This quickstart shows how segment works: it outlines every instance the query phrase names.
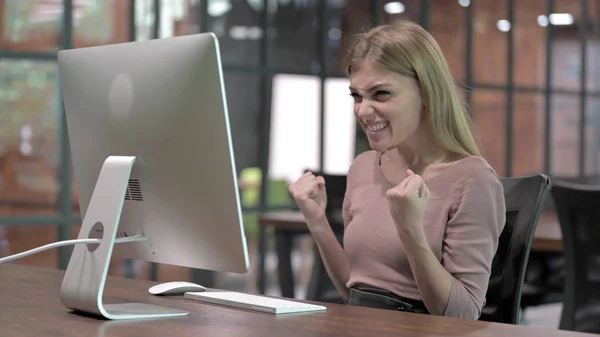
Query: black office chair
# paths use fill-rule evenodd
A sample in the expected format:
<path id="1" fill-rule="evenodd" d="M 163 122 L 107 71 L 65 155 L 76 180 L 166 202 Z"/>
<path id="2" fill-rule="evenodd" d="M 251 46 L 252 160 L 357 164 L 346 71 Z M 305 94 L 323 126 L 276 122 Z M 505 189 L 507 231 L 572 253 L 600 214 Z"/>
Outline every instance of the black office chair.
<path id="1" fill-rule="evenodd" d="M 344 224 L 342 214 L 343 201 L 345 195 L 347 180 L 347 175 L 337 175 L 320 172 L 312 172 L 316 175 L 321 175 L 325 179 L 326 190 L 328 202 L 326 209 L 326 216 L 339 242 L 343 245 Z M 344 303 L 343 299 L 333 284 L 328 275 L 320 256 L 317 246 L 315 245 L 313 249 L 315 256 L 312 269 L 311 277 L 307 291 L 306 298 L 309 300 L 334 303 Z"/>
<path id="2" fill-rule="evenodd" d="M 563 236 L 565 263 L 565 289 L 561 319 L 559 329 L 593 333 L 600 333 L 600 185 L 585 185 L 563 181 L 555 181 L 551 191 L 555 204 Z"/>
<path id="3" fill-rule="evenodd" d="M 528 261 L 529 254 L 538 219 L 551 186 L 549 178 L 543 174 L 532 176 L 501 179 L 504 190 L 506 209 L 506 223 L 500 237 L 498 249 L 493 260 L 490 279 L 486 296 L 486 303 L 478 320 L 514 324 L 518 324 L 519 320 L 521 291 Z"/>
<path id="4" fill-rule="evenodd" d="M 523 310 L 530 307 L 555 303 L 562 303 L 565 291 L 565 261 L 564 252 L 532 251 L 530 255 L 521 298 L 521 306 Z M 570 177 L 564 176 L 551 176 L 551 182 L 562 181 L 584 185 L 600 185 L 600 175 L 587 175 L 585 176 Z M 544 211 L 555 212 L 556 206 L 551 193 L 545 202 Z"/>

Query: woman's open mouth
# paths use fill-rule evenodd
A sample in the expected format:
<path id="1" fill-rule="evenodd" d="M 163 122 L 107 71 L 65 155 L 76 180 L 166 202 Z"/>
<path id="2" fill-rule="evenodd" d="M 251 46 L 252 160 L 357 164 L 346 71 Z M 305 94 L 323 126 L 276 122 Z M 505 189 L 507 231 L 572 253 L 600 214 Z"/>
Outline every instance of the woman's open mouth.
<path id="1" fill-rule="evenodd" d="M 374 124 L 366 125 L 367 130 L 374 133 L 376 132 L 380 132 L 388 128 L 389 124 L 389 122 L 380 122 Z"/>

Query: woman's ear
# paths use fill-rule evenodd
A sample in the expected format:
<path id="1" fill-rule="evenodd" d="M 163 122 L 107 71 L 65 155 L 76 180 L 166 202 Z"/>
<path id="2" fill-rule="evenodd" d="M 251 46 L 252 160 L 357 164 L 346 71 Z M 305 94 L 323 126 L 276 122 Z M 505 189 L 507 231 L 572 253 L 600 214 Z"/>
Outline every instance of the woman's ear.
<path id="1" fill-rule="evenodd" d="M 422 105 L 422 109 L 421 109 L 423 117 L 427 117 L 429 113 L 428 104 L 428 98 L 426 93 L 421 86 L 420 91 L 420 93 Z"/>
<path id="2" fill-rule="evenodd" d="M 421 117 L 423 121 L 427 120 L 429 117 L 429 111 L 427 103 L 423 99 L 423 102 L 421 112 Z"/>

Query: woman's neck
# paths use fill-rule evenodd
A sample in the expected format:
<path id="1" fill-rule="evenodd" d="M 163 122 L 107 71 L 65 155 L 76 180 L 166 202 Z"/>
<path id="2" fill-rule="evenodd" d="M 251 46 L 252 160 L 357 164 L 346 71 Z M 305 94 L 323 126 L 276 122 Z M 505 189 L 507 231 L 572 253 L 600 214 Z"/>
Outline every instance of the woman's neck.
<path id="1" fill-rule="evenodd" d="M 402 163 L 415 172 L 420 171 L 432 164 L 446 161 L 450 154 L 440 146 L 437 143 L 432 133 L 426 131 L 426 128 L 422 128 L 404 142 L 399 145 L 392 151 L 390 151 L 393 157 L 398 157 Z"/>

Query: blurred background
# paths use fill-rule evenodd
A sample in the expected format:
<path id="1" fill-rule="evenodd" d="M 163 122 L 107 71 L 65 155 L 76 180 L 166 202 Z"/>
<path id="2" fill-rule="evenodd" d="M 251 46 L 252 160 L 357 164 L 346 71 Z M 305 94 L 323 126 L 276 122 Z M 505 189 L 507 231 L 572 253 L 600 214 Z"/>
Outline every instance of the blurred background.
<path id="1" fill-rule="evenodd" d="M 475 132 L 486 158 L 501 176 L 520 176 L 538 173 L 570 178 L 596 177 L 600 169 L 600 74 L 599 69 L 600 7 L 599 0 L 405 0 L 399 1 L 369 0 L 0 0 L 0 257 L 59 240 L 76 237 L 80 220 L 77 192 L 73 177 L 56 61 L 57 50 L 208 32 L 214 32 L 220 40 L 234 148 L 253 269 L 248 275 L 221 274 L 139 262 L 114 260 L 109 274 L 152 280 L 192 280 L 229 289 L 280 294 L 274 229 L 259 224 L 261 214 L 295 209 L 286 187 L 308 169 L 344 175 L 355 155 L 369 148 L 360 129 L 356 127 L 342 63 L 347 48 L 357 34 L 373 26 L 406 18 L 421 24 L 436 37 L 471 108 Z M 314 258 L 311 236 L 299 235 L 291 241 L 291 266 L 297 273 L 297 298 L 305 296 Z M 18 261 L 18 263 L 64 269 L 68 263 L 70 248 L 44 252 Z M 541 248 L 531 254 L 534 260 L 538 253 L 548 266 L 548 257 L 561 259 L 560 249 Z M 546 207 L 552 222 L 552 202 Z M 560 293 L 560 274 L 557 288 Z"/>

